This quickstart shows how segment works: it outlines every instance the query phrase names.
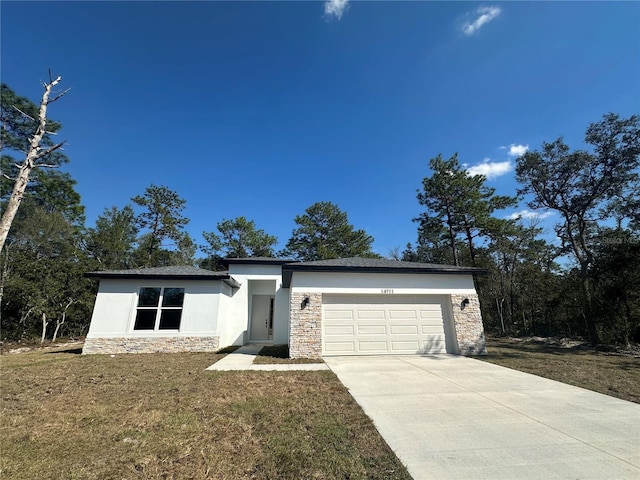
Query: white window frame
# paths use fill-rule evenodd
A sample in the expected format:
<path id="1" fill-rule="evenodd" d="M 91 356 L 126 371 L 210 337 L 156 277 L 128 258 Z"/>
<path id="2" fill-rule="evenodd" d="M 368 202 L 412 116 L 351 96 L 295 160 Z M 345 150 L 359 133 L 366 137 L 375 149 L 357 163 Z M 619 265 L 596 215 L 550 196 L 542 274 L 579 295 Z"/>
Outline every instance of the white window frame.
<path id="1" fill-rule="evenodd" d="M 143 286 L 138 288 L 136 295 L 133 316 L 132 327 L 132 332 L 180 332 L 182 326 L 184 306 L 186 294 L 186 290 L 184 287 L 168 286 Z M 159 329 L 162 310 L 179 310 L 182 312 L 180 318 L 180 327 L 177 329 Z M 135 329 L 138 312 L 141 310 L 156 310 L 156 315 L 153 329 Z M 158 300 L 158 304 L 154 306 L 139 306 L 140 295 L 141 289 L 160 289 L 160 294 Z M 166 289 L 181 289 L 183 294 L 182 305 L 178 307 L 172 306 L 162 306 L 164 295 Z"/>

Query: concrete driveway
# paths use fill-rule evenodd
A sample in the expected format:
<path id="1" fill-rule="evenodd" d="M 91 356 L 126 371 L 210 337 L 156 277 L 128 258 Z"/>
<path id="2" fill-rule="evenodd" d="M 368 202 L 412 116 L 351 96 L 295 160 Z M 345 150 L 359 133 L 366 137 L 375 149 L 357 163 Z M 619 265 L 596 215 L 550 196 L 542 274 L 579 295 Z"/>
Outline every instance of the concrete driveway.
<path id="1" fill-rule="evenodd" d="M 640 479 L 640 405 L 469 358 L 445 355 L 441 356 L 329 357 L 324 360 L 350 392 L 415 479 Z"/>

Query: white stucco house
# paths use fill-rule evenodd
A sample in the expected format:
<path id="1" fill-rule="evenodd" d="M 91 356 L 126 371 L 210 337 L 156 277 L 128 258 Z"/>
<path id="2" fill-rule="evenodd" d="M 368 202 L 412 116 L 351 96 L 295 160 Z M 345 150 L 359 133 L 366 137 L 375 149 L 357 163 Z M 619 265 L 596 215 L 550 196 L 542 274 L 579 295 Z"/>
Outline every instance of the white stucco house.
<path id="1" fill-rule="evenodd" d="M 333 355 L 435 354 L 446 353 L 469 355 L 485 353 L 484 331 L 473 275 L 484 273 L 482 269 L 376 259 L 355 258 L 302 262 L 270 258 L 226 259 L 227 271 L 217 272 L 190 267 L 168 267 L 92 272 L 86 275 L 99 280 L 99 288 L 83 353 L 112 353 L 179 351 L 214 351 L 225 346 L 252 343 L 290 344 L 290 356 L 314 358 Z"/>

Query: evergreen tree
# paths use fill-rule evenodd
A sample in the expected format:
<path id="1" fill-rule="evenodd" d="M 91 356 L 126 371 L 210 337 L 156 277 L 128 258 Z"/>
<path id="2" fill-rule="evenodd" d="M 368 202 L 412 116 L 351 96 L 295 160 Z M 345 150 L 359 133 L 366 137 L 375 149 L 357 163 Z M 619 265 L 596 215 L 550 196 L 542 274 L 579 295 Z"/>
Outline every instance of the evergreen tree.
<path id="1" fill-rule="evenodd" d="M 364 230 L 357 230 L 349 223 L 347 214 L 339 209 L 337 205 L 330 202 L 318 202 L 307 208 L 304 214 L 295 217 L 295 222 L 298 226 L 294 230 L 281 255 L 303 261 L 307 261 L 354 257 L 378 257 L 372 250 L 373 237 L 367 235 Z"/>

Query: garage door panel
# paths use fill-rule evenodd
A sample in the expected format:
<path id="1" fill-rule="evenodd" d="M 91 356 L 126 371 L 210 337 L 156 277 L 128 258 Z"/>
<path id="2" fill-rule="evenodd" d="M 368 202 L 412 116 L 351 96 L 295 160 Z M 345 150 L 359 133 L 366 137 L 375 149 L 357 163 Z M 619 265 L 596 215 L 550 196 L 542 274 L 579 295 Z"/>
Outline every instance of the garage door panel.
<path id="1" fill-rule="evenodd" d="M 335 353 L 337 352 L 341 354 L 356 353 L 355 342 L 325 342 L 325 353 Z"/>
<path id="2" fill-rule="evenodd" d="M 420 326 L 421 330 L 422 335 L 440 335 L 444 336 L 442 326 L 438 325 L 422 325 Z"/>
<path id="3" fill-rule="evenodd" d="M 387 351 L 387 341 L 359 341 L 358 344 L 360 352 L 383 352 Z"/>
<path id="4" fill-rule="evenodd" d="M 390 296 L 370 295 L 324 295 L 323 300 L 323 353 L 329 355 L 391 354 L 446 353 L 443 318 L 442 297 L 423 295 Z"/>
<path id="5" fill-rule="evenodd" d="M 357 325 L 357 335 L 385 335 L 387 332 L 387 327 L 384 323 L 380 325 Z"/>
<path id="6" fill-rule="evenodd" d="M 332 336 L 337 336 L 335 335 L 344 336 L 353 336 L 355 332 L 354 331 L 354 327 L 351 325 L 327 325 L 325 328 L 325 335 Z"/>
<path id="7" fill-rule="evenodd" d="M 422 311 L 426 311 L 441 312 L 442 307 L 440 303 L 431 303 L 429 304 L 423 304 L 419 305 L 419 310 Z"/>
<path id="8" fill-rule="evenodd" d="M 338 320 L 342 319 L 353 320 L 353 310 L 329 310 L 325 312 L 325 318 L 331 320 L 335 319 Z"/>
<path id="9" fill-rule="evenodd" d="M 406 310 L 388 309 L 388 316 L 390 320 L 399 319 L 417 319 L 417 312 L 414 310 Z"/>
<path id="10" fill-rule="evenodd" d="M 392 353 L 413 353 L 411 354 L 419 353 L 420 349 L 420 341 L 391 341 L 390 344 Z"/>
<path id="11" fill-rule="evenodd" d="M 390 325 L 390 334 L 395 335 L 407 334 L 410 335 L 418 335 L 418 325 Z"/>
<path id="12" fill-rule="evenodd" d="M 435 335 L 430 335 L 430 336 L 423 339 L 422 342 L 425 344 L 436 344 L 434 343 L 440 344 L 440 343 L 444 344 L 445 340 L 444 335 L 442 334 L 433 334 Z"/>
<path id="13" fill-rule="evenodd" d="M 385 311 L 381 309 L 360 309 L 355 311 L 358 319 L 366 320 L 371 319 L 378 319 L 385 320 Z"/>

